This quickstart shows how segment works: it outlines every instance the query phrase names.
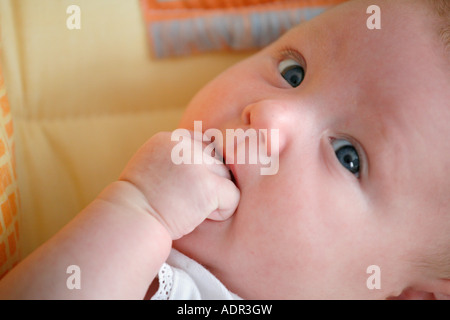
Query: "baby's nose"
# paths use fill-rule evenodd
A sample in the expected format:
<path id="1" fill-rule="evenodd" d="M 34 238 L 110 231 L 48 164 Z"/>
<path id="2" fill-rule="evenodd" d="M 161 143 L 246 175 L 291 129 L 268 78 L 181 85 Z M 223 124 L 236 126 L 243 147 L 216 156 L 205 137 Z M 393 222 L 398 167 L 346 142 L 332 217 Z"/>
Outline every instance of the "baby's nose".
<path id="1" fill-rule="evenodd" d="M 242 113 L 241 118 L 244 124 L 245 125 L 258 131 L 267 130 L 268 145 L 270 149 L 277 148 L 279 153 L 285 148 L 290 138 L 290 134 L 292 126 L 295 122 L 295 113 L 292 106 L 287 102 L 283 101 L 269 100 L 264 100 L 249 105 L 245 107 Z M 270 141 L 271 137 L 277 137 L 277 141 Z M 278 134 L 273 134 L 275 130 Z"/>

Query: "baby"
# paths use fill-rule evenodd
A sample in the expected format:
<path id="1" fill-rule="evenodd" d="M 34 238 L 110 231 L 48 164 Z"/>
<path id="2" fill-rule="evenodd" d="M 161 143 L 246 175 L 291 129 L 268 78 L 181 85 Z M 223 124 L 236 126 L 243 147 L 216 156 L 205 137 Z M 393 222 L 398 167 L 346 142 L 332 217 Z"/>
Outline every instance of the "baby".
<path id="1" fill-rule="evenodd" d="M 276 149 L 279 165 L 276 174 L 261 175 L 261 164 L 231 163 L 226 148 L 218 149 L 226 164 L 210 161 L 199 164 L 175 164 L 170 157 L 176 143 L 169 133 L 160 133 L 151 138 L 133 157 L 117 181 L 109 186 L 67 226 L 13 269 L 0 283 L 0 298 L 125 298 L 164 297 L 173 298 L 324 299 L 448 298 L 450 294 L 450 126 L 450 54 L 447 50 L 450 39 L 450 6 L 448 0 L 358 0 L 345 3 L 293 29 L 265 49 L 221 74 L 196 95 L 187 109 L 179 127 L 194 131 L 194 121 L 202 121 L 202 132 L 214 127 L 224 133 L 228 129 L 278 130 Z M 81 290 L 68 290 L 66 268 L 76 264 L 83 271 Z M 369 29 L 367 8 L 374 4 L 380 8 L 381 29 Z M 158 287 L 158 278 L 176 272 L 178 281 L 168 288 Z M 367 283 L 374 265 L 379 285 L 372 289 Z M 239 143 L 235 149 L 248 148 L 247 143 Z M 188 135 L 180 143 L 189 143 L 193 137 Z"/>

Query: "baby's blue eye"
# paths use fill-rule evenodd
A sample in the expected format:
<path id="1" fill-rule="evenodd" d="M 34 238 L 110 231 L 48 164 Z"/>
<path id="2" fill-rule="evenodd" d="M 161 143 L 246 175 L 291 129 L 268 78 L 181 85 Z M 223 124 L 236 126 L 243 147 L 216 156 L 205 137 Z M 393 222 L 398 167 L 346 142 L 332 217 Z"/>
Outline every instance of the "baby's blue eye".
<path id="1" fill-rule="evenodd" d="M 304 69 L 299 63 L 292 59 L 285 59 L 280 62 L 278 68 L 280 73 L 285 80 L 294 88 L 300 85 L 304 78 L 305 74 L 305 73 Z"/>
<path id="2" fill-rule="evenodd" d="M 340 163 L 348 170 L 357 177 L 359 177 L 360 167 L 360 159 L 358 153 L 356 149 L 349 141 L 342 139 L 333 139 L 332 144 L 337 158 Z"/>

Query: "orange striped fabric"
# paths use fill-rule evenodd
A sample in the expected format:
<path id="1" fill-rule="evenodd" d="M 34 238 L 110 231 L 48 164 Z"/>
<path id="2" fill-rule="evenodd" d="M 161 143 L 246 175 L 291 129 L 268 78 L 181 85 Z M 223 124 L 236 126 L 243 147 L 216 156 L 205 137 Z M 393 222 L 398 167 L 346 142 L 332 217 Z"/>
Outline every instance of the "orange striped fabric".
<path id="1" fill-rule="evenodd" d="M 14 164 L 14 148 L 13 125 L 8 97 L 7 98 L 5 85 L 0 63 L 0 280 L 19 260 L 19 228 L 18 199 L 19 195 L 17 185 L 17 177 Z"/>
<path id="2" fill-rule="evenodd" d="M 153 55 L 158 58 L 178 56 L 211 51 L 228 50 L 249 50 L 262 48 L 275 40 L 294 25 L 310 19 L 332 6 L 348 0 L 140 0 L 142 10 Z"/>

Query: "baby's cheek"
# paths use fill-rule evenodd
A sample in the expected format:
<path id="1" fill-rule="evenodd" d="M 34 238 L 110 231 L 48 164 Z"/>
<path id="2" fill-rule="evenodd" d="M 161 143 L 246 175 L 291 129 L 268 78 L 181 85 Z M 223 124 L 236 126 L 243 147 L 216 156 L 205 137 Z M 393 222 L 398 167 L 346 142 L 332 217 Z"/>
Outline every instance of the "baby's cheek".
<path id="1" fill-rule="evenodd" d="M 250 58 L 230 67 L 204 86 L 194 97 L 189 104 L 182 120 L 182 126 L 186 127 L 192 124 L 194 120 L 201 120 L 205 122 L 204 125 L 210 128 L 223 128 L 225 124 L 230 123 L 234 124 L 228 128 L 232 129 L 237 125 L 241 125 L 240 120 L 242 111 L 247 105 L 259 100 L 266 89 L 260 87 L 262 84 L 261 77 L 255 72 L 251 74 L 250 70 L 259 69 L 252 66 L 254 59 Z"/>
<path id="2" fill-rule="evenodd" d="M 220 128 L 220 121 L 223 117 L 222 113 L 223 105 L 221 101 L 217 100 L 217 94 L 215 89 L 204 88 L 201 92 L 199 92 L 189 104 L 180 122 L 180 127 L 186 128 L 194 131 L 194 121 L 201 121 L 203 129 L 214 128 Z"/>

